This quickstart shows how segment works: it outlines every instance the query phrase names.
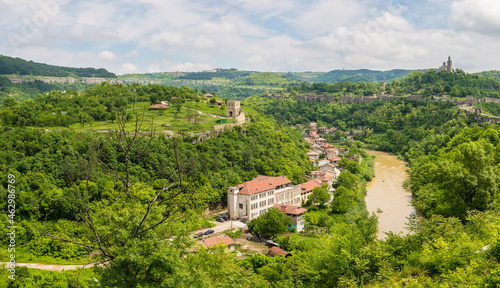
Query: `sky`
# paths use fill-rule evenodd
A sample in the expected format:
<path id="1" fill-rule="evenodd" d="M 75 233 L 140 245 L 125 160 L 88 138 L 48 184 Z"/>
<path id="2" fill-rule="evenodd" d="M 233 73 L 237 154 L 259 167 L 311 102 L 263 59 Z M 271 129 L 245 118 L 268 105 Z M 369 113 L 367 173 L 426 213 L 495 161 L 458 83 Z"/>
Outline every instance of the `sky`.
<path id="1" fill-rule="evenodd" d="M 282 0 L 87 0 L 0 0 L 0 54 L 60 66 L 105 68 L 117 74 L 180 71 L 201 71 L 216 68 L 234 68 L 242 70 L 281 72 L 328 71 L 339 69 L 371 69 L 376 70 L 437 68 L 451 55 L 455 67 L 471 73 L 475 72 L 500 69 L 500 1 L 495 0 Z"/>

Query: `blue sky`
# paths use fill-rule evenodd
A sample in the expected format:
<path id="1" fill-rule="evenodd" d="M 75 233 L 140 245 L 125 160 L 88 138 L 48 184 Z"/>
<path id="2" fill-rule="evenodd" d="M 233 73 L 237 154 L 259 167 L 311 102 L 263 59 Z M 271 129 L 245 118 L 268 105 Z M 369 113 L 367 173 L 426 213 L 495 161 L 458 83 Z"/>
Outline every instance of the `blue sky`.
<path id="1" fill-rule="evenodd" d="M 264 71 L 323 71 L 364 68 L 381 70 L 398 69 L 421 69 L 437 67 L 451 54 L 455 66 L 469 72 L 500 69 L 500 0 L 424 0 L 420 1 L 372 0 L 114 0 L 107 1 L 45 0 L 0 0 L 0 54 L 51 64 L 78 67 L 103 67 L 118 74 L 172 71 L 201 71 L 217 67 Z"/>

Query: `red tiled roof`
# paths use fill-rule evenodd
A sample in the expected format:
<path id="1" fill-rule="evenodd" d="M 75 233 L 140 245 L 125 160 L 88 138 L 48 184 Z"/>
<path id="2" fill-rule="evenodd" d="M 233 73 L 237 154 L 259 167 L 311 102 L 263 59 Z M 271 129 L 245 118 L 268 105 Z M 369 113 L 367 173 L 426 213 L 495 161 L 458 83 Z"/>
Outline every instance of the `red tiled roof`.
<path id="1" fill-rule="evenodd" d="M 240 188 L 242 188 L 239 193 L 246 195 L 250 195 L 261 192 L 269 190 L 281 185 L 287 184 L 292 182 L 292 181 L 283 176 L 275 177 L 267 176 L 263 176 L 259 175 L 254 179 L 244 183 L 237 186 Z"/>
<path id="2" fill-rule="evenodd" d="M 273 256 L 282 255 L 286 257 L 287 255 L 291 255 L 291 254 L 278 247 L 273 247 L 268 251 L 268 255 Z"/>
<path id="3" fill-rule="evenodd" d="M 208 248 L 212 247 L 220 243 L 222 243 L 226 245 L 234 245 L 235 243 L 235 241 L 233 239 L 226 235 L 218 237 L 210 238 L 209 238 L 202 241 L 203 245 L 207 247 Z"/>
<path id="4" fill-rule="evenodd" d="M 214 97 L 214 95 L 207 93 L 208 94 L 204 94 L 204 97 Z"/>
<path id="5" fill-rule="evenodd" d="M 322 187 L 318 183 L 313 180 L 312 180 L 310 181 L 309 181 L 299 185 L 301 189 L 301 193 L 303 193 L 303 194 L 311 191 L 315 188 L 318 187 Z"/>
<path id="6" fill-rule="evenodd" d="M 301 214 L 307 211 L 307 209 L 303 208 L 299 208 L 298 206 L 286 205 L 276 204 L 272 207 L 279 209 L 282 212 L 286 214 L 290 214 L 297 215 Z"/>
<path id="7" fill-rule="evenodd" d="M 319 146 L 323 147 L 321 148 L 330 149 L 335 147 L 329 143 L 325 142 L 326 143 L 323 143 Z"/>

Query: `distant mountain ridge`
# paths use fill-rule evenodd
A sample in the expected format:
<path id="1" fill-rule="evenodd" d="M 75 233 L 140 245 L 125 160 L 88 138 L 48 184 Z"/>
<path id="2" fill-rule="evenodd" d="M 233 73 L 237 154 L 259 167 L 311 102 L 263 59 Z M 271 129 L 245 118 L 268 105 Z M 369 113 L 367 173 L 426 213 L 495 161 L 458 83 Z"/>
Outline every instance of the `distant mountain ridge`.
<path id="1" fill-rule="evenodd" d="M 23 75 L 44 76 L 61 77 L 89 77 L 112 78 L 117 78 L 116 74 L 110 72 L 103 68 L 96 69 L 94 68 L 80 68 L 66 67 L 51 65 L 29 61 L 23 59 L 0 55 L 0 75 L 8 75 L 12 74 Z"/>
<path id="2" fill-rule="evenodd" d="M 358 69 L 356 70 L 333 70 L 318 76 L 311 79 L 313 82 L 318 83 L 354 82 L 358 82 L 362 81 L 367 82 L 378 82 L 387 81 L 388 83 L 401 78 L 405 77 L 409 74 L 416 71 L 424 72 L 429 69 L 414 70 L 394 69 L 386 71 L 382 71 L 365 69 Z"/>

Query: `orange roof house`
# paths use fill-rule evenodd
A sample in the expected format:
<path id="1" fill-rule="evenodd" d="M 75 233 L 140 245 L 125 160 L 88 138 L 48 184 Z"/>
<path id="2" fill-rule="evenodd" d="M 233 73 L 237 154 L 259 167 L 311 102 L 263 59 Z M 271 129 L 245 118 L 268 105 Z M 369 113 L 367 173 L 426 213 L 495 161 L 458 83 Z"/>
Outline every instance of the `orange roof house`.
<path id="1" fill-rule="evenodd" d="M 211 238 L 209 238 L 201 241 L 197 241 L 207 248 L 210 248 L 222 243 L 223 245 L 227 245 L 227 248 L 231 251 L 235 249 L 235 245 L 236 243 L 233 239 L 226 235 L 225 235 L 217 237 Z"/>
<path id="2" fill-rule="evenodd" d="M 299 206 L 289 205 L 275 204 L 274 207 L 278 209 L 282 212 L 291 217 L 291 222 L 292 226 L 295 226 L 297 232 L 299 232 L 303 230 L 305 226 L 303 216 L 307 209 L 298 207 Z"/>
<path id="3" fill-rule="evenodd" d="M 301 192 L 302 194 L 306 194 L 312 192 L 313 189 L 317 187 L 322 187 L 318 183 L 312 180 L 301 184 L 298 185 L 301 187 Z"/>

